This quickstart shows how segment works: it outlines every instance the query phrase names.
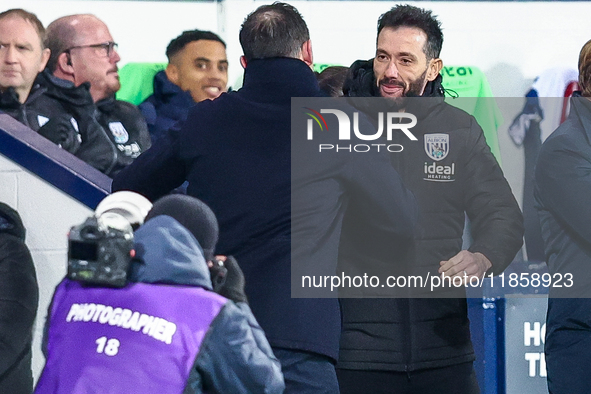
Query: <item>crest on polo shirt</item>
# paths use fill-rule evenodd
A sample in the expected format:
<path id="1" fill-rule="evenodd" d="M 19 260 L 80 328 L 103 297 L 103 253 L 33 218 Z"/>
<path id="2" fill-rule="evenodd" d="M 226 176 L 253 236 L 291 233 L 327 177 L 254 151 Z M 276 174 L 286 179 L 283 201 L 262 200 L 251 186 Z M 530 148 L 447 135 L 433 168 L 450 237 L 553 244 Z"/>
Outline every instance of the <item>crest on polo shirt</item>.
<path id="1" fill-rule="evenodd" d="M 114 137 L 115 143 L 119 144 L 123 144 L 127 142 L 129 139 L 129 135 L 127 131 L 121 122 L 110 122 L 109 124 L 109 128 L 111 132 Z"/>
<path id="2" fill-rule="evenodd" d="M 426 154 L 432 159 L 436 161 L 442 160 L 448 155 L 449 151 L 449 134 L 444 134 L 439 133 L 435 134 L 424 134 L 424 145 Z"/>

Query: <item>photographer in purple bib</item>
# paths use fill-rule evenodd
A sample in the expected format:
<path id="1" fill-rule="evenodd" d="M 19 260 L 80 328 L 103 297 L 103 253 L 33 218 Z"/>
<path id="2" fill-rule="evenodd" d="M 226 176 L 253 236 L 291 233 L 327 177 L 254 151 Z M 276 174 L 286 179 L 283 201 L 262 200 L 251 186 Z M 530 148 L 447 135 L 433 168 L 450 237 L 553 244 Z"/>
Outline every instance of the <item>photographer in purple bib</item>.
<path id="1" fill-rule="evenodd" d="M 57 287 L 49 311 L 44 341 L 46 364 L 36 388 L 35 393 L 141 392 L 149 393 L 282 393 L 284 385 L 280 364 L 273 354 L 264 334 L 251 312 L 244 291 L 244 275 L 232 256 L 213 256 L 218 237 L 218 225 L 214 213 L 201 200 L 185 195 L 170 195 L 156 201 L 154 207 L 140 195 L 130 192 L 118 192 L 106 198 L 97 208 L 95 215 L 70 230 L 69 238 L 68 274 Z"/>

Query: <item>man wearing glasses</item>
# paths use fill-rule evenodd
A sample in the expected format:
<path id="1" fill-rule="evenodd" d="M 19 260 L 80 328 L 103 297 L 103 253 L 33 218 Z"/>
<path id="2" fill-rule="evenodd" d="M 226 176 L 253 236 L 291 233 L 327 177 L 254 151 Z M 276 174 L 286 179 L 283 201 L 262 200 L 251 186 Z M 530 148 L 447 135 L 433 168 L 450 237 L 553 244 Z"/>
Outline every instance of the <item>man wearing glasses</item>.
<path id="1" fill-rule="evenodd" d="M 111 177 L 150 147 L 150 139 L 146 124 L 139 110 L 131 104 L 116 100 L 114 96 L 120 87 L 117 63 L 120 61 L 117 46 L 104 22 L 90 14 L 64 16 L 48 25 L 45 45 L 52 51 L 45 71 L 37 78 L 46 91 L 46 95 L 54 99 L 54 105 L 49 108 L 37 108 L 37 112 L 56 125 L 51 128 L 53 134 L 45 136 L 56 142 L 64 139 L 70 141 L 72 129 L 76 132 L 80 144 L 66 144 L 69 151 Z"/>

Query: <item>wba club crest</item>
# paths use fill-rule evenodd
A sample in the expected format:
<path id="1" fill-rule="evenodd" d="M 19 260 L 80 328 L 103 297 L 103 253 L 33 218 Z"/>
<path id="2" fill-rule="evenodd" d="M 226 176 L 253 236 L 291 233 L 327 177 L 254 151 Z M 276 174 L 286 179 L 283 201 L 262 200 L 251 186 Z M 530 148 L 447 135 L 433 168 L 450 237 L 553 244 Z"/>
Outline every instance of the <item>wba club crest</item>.
<path id="1" fill-rule="evenodd" d="M 126 143 L 129 139 L 129 136 L 127 131 L 124 127 L 121 122 L 110 122 L 109 124 L 109 128 L 111 132 L 114 137 L 115 142 L 118 144 L 122 144 Z"/>
<path id="2" fill-rule="evenodd" d="M 426 154 L 435 161 L 439 161 L 443 159 L 448 155 L 449 149 L 449 134 L 424 134 L 424 145 Z"/>

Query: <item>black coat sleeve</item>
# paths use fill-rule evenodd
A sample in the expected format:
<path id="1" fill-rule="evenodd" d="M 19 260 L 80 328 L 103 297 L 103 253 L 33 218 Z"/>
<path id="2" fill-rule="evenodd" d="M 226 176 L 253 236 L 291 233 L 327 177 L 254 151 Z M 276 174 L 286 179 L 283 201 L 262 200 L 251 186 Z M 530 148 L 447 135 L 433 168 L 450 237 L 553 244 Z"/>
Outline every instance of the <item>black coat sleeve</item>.
<path id="1" fill-rule="evenodd" d="M 0 377 L 13 366 L 23 352 L 31 345 L 32 337 L 32 328 L 36 315 L 38 303 L 38 286 L 33 261 L 30 253 L 24 242 L 14 236 L 7 234 L 0 234 Z"/>
<path id="2" fill-rule="evenodd" d="M 216 318 L 205 336 L 184 393 L 199 393 L 203 391 L 210 393 L 255 393 L 278 394 L 284 391 L 284 382 L 280 363 L 274 355 L 263 331 L 246 303 L 236 303 L 229 301 Z"/>
<path id="3" fill-rule="evenodd" d="M 186 176 L 186 167 L 184 162 L 179 156 L 178 151 L 178 147 L 180 143 L 178 137 L 178 130 L 174 129 L 168 132 L 167 136 L 138 157 L 133 163 L 120 171 L 113 180 L 112 187 L 113 192 L 121 190 L 130 190 L 141 194 L 153 201 L 166 194 L 183 183 Z"/>
<path id="4" fill-rule="evenodd" d="M 588 201 L 588 196 L 591 196 L 591 154 L 585 151 L 588 147 L 588 143 L 573 136 L 580 132 L 570 129 L 570 136 L 566 135 L 547 141 L 544 145 L 538 159 L 535 176 L 537 192 L 536 197 L 543 207 L 551 212 L 556 218 L 560 224 L 581 239 L 591 244 L 591 205 Z"/>
<path id="5" fill-rule="evenodd" d="M 522 245 L 524 232 L 523 217 L 519 207 L 497 161 L 492 154 L 485 140 L 482 130 L 473 118 L 471 128 L 467 142 L 468 154 L 465 165 L 467 171 L 465 201 L 466 212 L 470 220 L 473 242 L 469 249 L 470 253 L 480 252 L 489 259 L 492 264 L 491 273 L 500 274 L 511 262 Z"/>

